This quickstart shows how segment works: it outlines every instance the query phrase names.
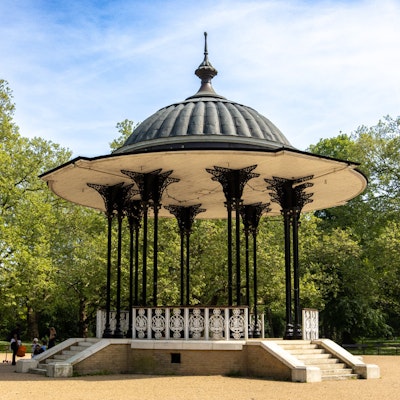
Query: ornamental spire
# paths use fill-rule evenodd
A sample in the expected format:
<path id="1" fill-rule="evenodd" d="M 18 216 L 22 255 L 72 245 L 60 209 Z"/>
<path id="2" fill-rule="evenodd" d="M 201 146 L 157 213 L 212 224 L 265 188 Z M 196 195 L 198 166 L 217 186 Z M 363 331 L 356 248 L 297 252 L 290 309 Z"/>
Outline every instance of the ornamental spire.
<path id="1" fill-rule="evenodd" d="M 221 97 L 216 94 L 212 86 L 211 82 L 212 78 L 218 74 L 218 71 L 213 67 L 208 58 L 207 36 L 207 32 L 204 32 L 205 41 L 204 52 L 204 57 L 203 61 L 196 70 L 195 73 L 201 80 L 201 86 L 199 90 L 194 97 L 203 96 L 216 96 Z"/>

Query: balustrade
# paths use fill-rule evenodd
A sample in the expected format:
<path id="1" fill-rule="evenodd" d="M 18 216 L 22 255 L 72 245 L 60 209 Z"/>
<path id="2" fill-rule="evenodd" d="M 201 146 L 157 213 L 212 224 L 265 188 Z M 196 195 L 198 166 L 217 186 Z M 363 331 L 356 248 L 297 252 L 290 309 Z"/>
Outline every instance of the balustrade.
<path id="1" fill-rule="evenodd" d="M 233 340 L 248 339 L 249 333 L 249 316 L 247 307 L 133 307 L 133 314 L 132 338 L 137 339 L 160 340 L 174 340 L 178 339 L 187 340 Z M 102 337 L 105 325 L 105 311 L 99 310 L 97 314 L 97 318 L 96 337 Z M 121 329 L 125 335 L 129 327 L 129 313 L 126 311 L 121 311 Z M 116 312 L 110 312 L 110 330 L 114 331 L 116 323 Z M 258 326 L 263 333 L 263 318 L 258 320 Z M 254 322 L 252 319 L 250 325 L 250 331 L 254 326 Z"/>
<path id="2" fill-rule="evenodd" d="M 302 309 L 302 319 L 303 323 L 302 330 L 302 335 L 304 340 L 314 340 L 319 338 L 319 314 L 318 310 L 314 309 L 307 309 Z"/>

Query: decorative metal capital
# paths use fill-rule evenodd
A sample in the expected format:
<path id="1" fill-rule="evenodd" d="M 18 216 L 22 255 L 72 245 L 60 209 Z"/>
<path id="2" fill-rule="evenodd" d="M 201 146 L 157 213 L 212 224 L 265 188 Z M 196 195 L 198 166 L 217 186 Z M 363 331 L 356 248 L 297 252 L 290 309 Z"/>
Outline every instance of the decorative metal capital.
<path id="1" fill-rule="evenodd" d="M 313 175 L 308 176 L 296 179 L 289 179 L 277 177 L 273 177 L 272 179 L 264 179 L 267 184 L 268 184 L 267 189 L 273 191 L 269 193 L 272 201 L 281 205 L 282 211 L 284 213 L 299 214 L 304 206 L 305 205 L 313 201 L 312 197 L 314 193 L 306 193 L 305 189 L 313 186 L 313 183 L 307 182 L 313 178 Z"/>
<path id="2" fill-rule="evenodd" d="M 177 218 L 179 229 L 181 234 L 190 234 L 192 226 L 196 216 L 200 213 L 207 210 L 200 208 L 202 204 L 196 204 L 198 205 L 187 206 L 171 205 L 163 207 L 166 209 Z"/>
<path id="3" fill-rule="evenodd" d="M 174 171 L 167 171 L 162 173 L 160 168 L 149 173 L 142 173 L 126 170 L 121 170 L 122 173 L 128 176 L 137 184 L 141 198 L 142 202 L 146 203 L 150 203 L 154 208 L 158 208 L 164 191 L 166 187 L 172 183 L 179 182 L 180 179 L 168 177 Z"/>
<path id="4" fill-rule="evenodd" d="M 91 183 L 87 183 L 88 186 L 96 190 L 102 197 L 104 201 L 107 216 L 111 217 L 115 214 L 122 216 L 124 212 L 124 204 L 127 199 L 134 195 L 133 184 L 124 186 L 124 182 L 113 185 L 104 185 Z"/>
<path id="5" fill-rule="evenodd" d="M 263 213 L 271 211 L 271 208 L 269 207 L 270 203 L 263 203 L 265 204 L 260 203 L 256 203 L 247 205 L 243 205 L 240 209 L 240 213 L 242 218 L 245 233 L 247 234 L 249 233 L 256 234 L 258 229 L 259 222 Z"/>
<path id="6" fill-rule="evenodd" d="M 249 180 L 260 176 L 260 174 L 251 172 L 258 166 L 254 165 L 241 169 L 232 169 L 216 166 L 212 169 L 207 168 L 206 171 L 213 175 L 212 180 L 217 181 L 222 185 L 224 193 L 227 203 L 234 203 L 238 204 L 242 201 L 241 196 L 242 198 L 243 190 L 245 185 Z"/>

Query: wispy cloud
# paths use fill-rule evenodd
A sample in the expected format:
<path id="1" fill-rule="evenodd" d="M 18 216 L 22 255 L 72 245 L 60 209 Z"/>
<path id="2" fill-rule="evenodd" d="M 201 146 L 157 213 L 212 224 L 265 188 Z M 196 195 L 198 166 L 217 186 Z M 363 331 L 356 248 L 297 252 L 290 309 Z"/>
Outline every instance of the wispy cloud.
<path id="1" fill-rule="evenodd" d="M 369 1 L 277 1 L 261 0 L 205 1 L 201 2 L 177 0 L 165 1 L 27 1 L 3 0 L 0 6 L 0 77 L 9 81 L 17 107 L 16 120 L 24 136 L 41 136 L 70 148 L 77 155 L 92 156 L 109 153 L 109 144 L 118 134 L 115 128 L 116 123 L 126 118 L 140 122 L 159 108 L 192 95 L 198 90 L 199 82 L 193 73 L 203 58 L 203 31 L 208 31 L 210 60 L 220 73 L 213 81 L 216 91 L 228 98 L 253 107 L 275 123 L 295 146 L 302 149 L 324 137 L 333 137 L 341 131 L 350 132 L 362 124 L 373 125 L 384 115 L 398 116 L 400 101 L 400 24 L 400 2 L 395 0 Z"/>

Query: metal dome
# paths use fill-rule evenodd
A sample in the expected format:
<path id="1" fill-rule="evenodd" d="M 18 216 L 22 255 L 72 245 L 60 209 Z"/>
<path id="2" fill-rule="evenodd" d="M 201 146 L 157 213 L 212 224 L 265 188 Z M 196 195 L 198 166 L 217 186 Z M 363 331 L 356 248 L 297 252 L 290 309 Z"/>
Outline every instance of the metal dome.
<path id="1" fill-rule="evenodd" d="M 208 60 L 207 42 L 206 41 L 203 61 L 194 73 L 201 79 L 201 87 L 197 93 L 183 101 L 164 107 L 149 117 L 136 128 L 121 148 L 114 153 L 141 153 L 151 151 L 157 151 L 191 149 L 196 150 L 202 149 L 207 150 L 217 149 L 224 150 L 232 149 L 243 150 L 274 150 L 280 148 L 294 148 L 283 134 L 272 122 L 252 108 L 233 102 L 215 93 L 211 83 L 212 78 L 217 75 L 217 71 Z"/>
<path id="2" fill-rule="evenodd" d="M 41 175 L 54 193 L 67 200 L 86 206 L 106 211 L 106 205 L 97 191 L 87 184 L 92 183 L 106 187 L 117 185 L 132 186 L 132 179 L 122 171 L 129 171 L 138 174 L 170 173 L 175 182 L 162 192 L 160 217 L 171 217 L 171 213 L 164 207 L 178 205 L 188 207 L 199 204 L 206 210 L 198 218 L 226 218 L 225 196 L 220 183 L 210 175 L 215 168 L 238 172 L 250 168 L 257 176 L 244 186 L 242 199 L 245 204 L 272 202 L 268 215 L 281 215 L 281 204 L 273 201 L 267 180 L 285 180 L 295 186 L 306 178 L 313 184 L 304 189 L 305 194 L 312 197 L 312 202 L 303 205 L 302 211 L 307 212 L 341 205 L 363 192 L 367 184 L 366 178 L 356 169 L 359 164 L 304 152 L 294 148 L 274 124 L 253 109 L 226 99 L 215 92 L 210 82 L 218 72 L 209 62 L 206 42 L 203 61 L 194 73 L 201 79 L 201 86 L 197 93 L 183 101 L 162 108 L 139 125 L 122 146 L 111 154 L 91 158 L 79 157 Z"/>

